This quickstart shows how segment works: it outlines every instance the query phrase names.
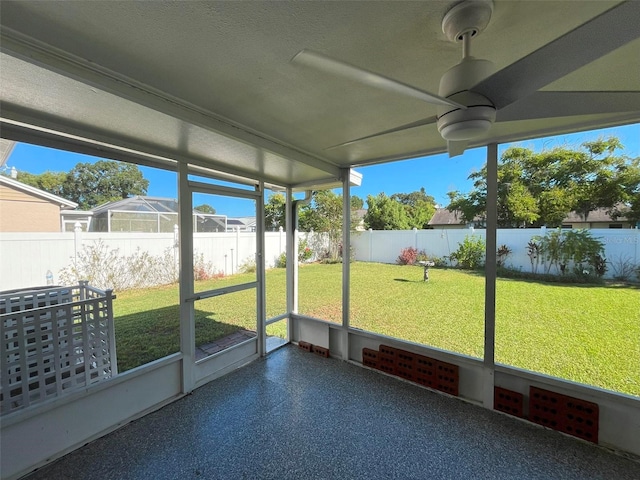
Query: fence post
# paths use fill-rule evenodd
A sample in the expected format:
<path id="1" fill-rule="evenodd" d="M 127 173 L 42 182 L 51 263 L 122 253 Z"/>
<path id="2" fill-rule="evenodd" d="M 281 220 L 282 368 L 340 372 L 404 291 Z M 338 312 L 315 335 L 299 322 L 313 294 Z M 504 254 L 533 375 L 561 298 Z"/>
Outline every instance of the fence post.
<path id="1" fill-rule="evenodd" d="M 414 247 L 417 251 L 418 247 L 418 231 L 417 227 L 415 227 L 413 228 L 414 238 Z"/>
<path id="2" fill-rule="evenodd" d="M 240 232 L 240 228 L 238 225 L 236 228 L 236 255 L 235 262 L 236 268 L 237 270 L 240 264 L 239 261 L 239 244 Z"/>
<path id="3" fill-rule="evenodd" d="M 235 273 L 234 272 L 234 250 L 232 247 L 231 252 L 230 258 L 231 264 L 231 274 Z"/>
<path id="4" fill-rule="evenodd" d="M 371 228 L 368 229 L 369 235 L 369 262 L 370 262 L 374 261 L 372 260 L 373 240 L 373 229 Z"/>
<path id="5" fill-rule="evenodd" d="M 78 260 L 78 255 L 80 250 L 82 238 L 82 228 L 80 222 L 76 222 L 74 225 L 74 261 L 77 262 Z"/>
<path id="6" fill-rule="evenodd" d="M 174 280 L 178 278 L 178 273 L 180 268 L 179 261 L 179 226 L 176 224 L 174 224 L 173 252 L 174 260 L 174 275 L 173 273 Z"/>
<path id="7" fill-rule="evenodd" d="M 282 226 L 280 226 L 279 229 L 279 241 L 278 258 L 283 252 L 282 245 L 283 243 L 284 231 Z"/>

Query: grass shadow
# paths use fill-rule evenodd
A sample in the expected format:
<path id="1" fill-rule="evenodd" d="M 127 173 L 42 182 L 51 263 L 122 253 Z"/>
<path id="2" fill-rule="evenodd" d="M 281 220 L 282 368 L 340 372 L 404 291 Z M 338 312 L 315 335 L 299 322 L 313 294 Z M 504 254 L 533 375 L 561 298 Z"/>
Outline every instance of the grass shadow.
<path id="1" fill-rule="evenodd" d="M 118 371 L 123 372 L 180 351 L 180 339 L 179 306 L 175 305 L 114 317 Z M 245 328 L 245 327 L 216 320 L 216 313 L 195 309 L 195 320 L 196 346 L 216 341 Z"/>
<path id="2" fill-rule="evenodd" d="M 400 278 L 394 278 L 393 280 L 397 282 L 408 283 L 429 283 L 427 282 L 426 282 L 422 279 L 416 280 L 412 280 Z"/>
<path id="3" fill-rule="evenodd" d="M 623 289 L 640 290 L 640 284 L 610 280 L 600 280 L 595 282 L 581 281 L 573 281 L 575 277 L 568 277 L 558 276 L 551 274 L 535 274 L 520 272 L 502 271 L 498 270 L 497 279 L 501 281 L 512 281 L 553 286 L 563 286 L 579 288 L 608 288 Z M 467 274 L 471 276 L 484 278 L 486 276 L 484 270 L 470 270 L 450 267 L 450 268 Z M 538 279 L 535 275 L 539 275 Z"/>

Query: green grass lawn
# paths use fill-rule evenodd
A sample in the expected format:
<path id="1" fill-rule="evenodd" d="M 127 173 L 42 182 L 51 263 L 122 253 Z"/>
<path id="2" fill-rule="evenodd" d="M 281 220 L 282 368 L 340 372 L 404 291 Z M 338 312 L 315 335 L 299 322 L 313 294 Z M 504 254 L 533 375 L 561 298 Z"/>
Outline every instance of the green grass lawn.
<path id="1" fill-rule="evenodd" d="M 608 389 L 640 396 L 640 288 L 620 285 L 604 286 L 568 285 L 499 278 L 497 288 L 496 361 L 502 363 Z M 351 270 L 351 326 L 480 358 L 483 354 L 484 278 L 481 274 L 451 269 L 432 269 L 429 283 L 422 282 L 422 269 L 417 267 L 355 262 Z M 179 350 L 178 329 L 178 291 L 176 285 L 138 291 L 119 292 L 114 304 L 119 369 L 125 370 Z M 255 290 L 249 290 L 196 302 L 196 344 L 207 343 L 241 328 L 255 330 Z M 341 265 L 321 265 L 313 264 L 300 267 L 300 313 L 337 322 L 341 322 Z M 267 271 L 267 318 L 285 312 L 285 269 Z M 250 281 L 254 275 L 234 277 L 198 283 L 197 289 L 202 290 Z M 285 330 L 281 323 L 270 328 L 270 334 L 283 335 Z"/>

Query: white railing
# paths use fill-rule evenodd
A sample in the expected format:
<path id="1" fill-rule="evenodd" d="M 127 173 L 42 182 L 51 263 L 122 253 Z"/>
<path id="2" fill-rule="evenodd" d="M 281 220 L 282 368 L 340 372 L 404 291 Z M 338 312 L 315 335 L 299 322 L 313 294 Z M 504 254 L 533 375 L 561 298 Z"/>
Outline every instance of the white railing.
<path id="1" fill-rule="evenodd" d="M 85 387 L 116 375 L 117 367 L 112 304 L 112 291 L 100 291 L 81 282 L 78 286 L 48 288 L 7 292 L 0 292 L 0 400 L 0 411 L 3 415 Z"/>

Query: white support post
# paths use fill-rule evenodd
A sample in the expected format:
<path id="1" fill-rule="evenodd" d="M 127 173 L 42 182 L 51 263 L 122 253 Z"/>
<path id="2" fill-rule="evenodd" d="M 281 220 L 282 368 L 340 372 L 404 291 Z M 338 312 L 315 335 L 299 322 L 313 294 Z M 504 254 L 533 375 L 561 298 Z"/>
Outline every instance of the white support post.
<path id="1" fill-rule="evenodd" d="M 342 347 L 342 359 L 345 361 L 349 360 L 349 337 L 350 315 L 350 260 L 351 248 L 350 244 L 351 238 L 351 233 L 350 229 L 351 221 L 350 182 L 350 169 L 342 169 L 343 191 L 343 218 L 342 241 Z"/>
<path id="2" fill-rule="evenodd" d="M 297 269 L 294 261 L 293 252 L 293 246 L 295 231 L 293 209 L 293 193 L 291 188 L 287 188 L 286 195 L 285 227 L 286 237 L 285 245 L 286 255 L 286 310 L 289 315 L 288 326 L 288 340 L 293 339 L 293 323 L 291 317 L 291 313 L 297 313 Z"/>
<path id="3" fill-rule="evenodd" d="M 298 314 L 299 302 L 299 266 L 298 262 L 299 246 L 299 232 L 297 222 L 297 213 L 295 204 L 294 202 L 293 210 L 294 222 L 292 235 L 290 244 L 291 246 L 288 245 L 287 258 L 287 265 L 291 264 L 292 268 L 293 292 L 293 312 Z"/>
<path id="4" fill-rule="evenodd" d="M 484 352 L 483 399 L 483 404 L 485 408 L 493 409 L 494 399 L 495 344 L 496 285 L 497 269 L 496 255 L 497 239 L 497 144 L 490 144 L 487 148 L 487 185 L 486 216 L 487 220 L 486 229 L 486 252 L 485 275 L 485 327 Z"/>
<path id="5" fill-rule="evenodd" d="M 264 183 L 262 180 L 258 186 L 260 196 L 257 201 L 256 210 L 256 261 L 257 287 L 256 297 L 258 340 L 258 353 L 261 357 L 266 355 L 266 297 L 265 278 L 266 274 L 264 253 L 265 249 L 265 236 Z"/>
<path id="6" fill-rule="evenodd" d="M 195 383 L 195 318 L 194 314 L 195 306 L 191 299 L 194 293 L 193 274 L 193 219 L 192 196 L 188 182 L 188 165 L 184 162 L 178 162 L 179 229 L 180 237 L 180 272 L 179 276 L 180 304 L 180 349 L 183 356 L 182 363 L 182 392 L 186 394 L 193 390 Z"/>

